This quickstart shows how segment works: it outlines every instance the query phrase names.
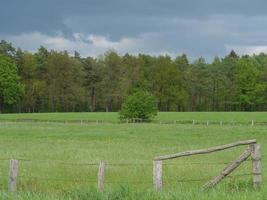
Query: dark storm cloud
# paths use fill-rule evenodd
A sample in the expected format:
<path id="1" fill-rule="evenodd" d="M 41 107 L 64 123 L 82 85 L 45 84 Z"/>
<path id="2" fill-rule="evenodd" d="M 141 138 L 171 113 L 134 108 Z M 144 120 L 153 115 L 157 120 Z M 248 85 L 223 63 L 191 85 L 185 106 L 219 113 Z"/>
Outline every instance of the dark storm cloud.
<path id="1" fill-rule="evenodd" d="M 267 6 L 267 1 L 261 0 L 182 0 L 102 0 L 29 0 L 1 0 L 0 25 L 1 25 L 0 36 L 5 39 L 9 39 L 16 45 L 24 45 L 21 47 L 31 50 L 36 46 L 46 44 L 55 48 L 62 47 L 71 49 L 85 47 L 93 45 L 87 49 L 89 55 L 90 52 L 89 48 L 98 48 L 97 53 L 101 53 L 101 49 L 109 48 L 113 45 L 119 49 L 121 47 L 123 53 L 127 51 L 134 52 L 142 51 L 146 54 L 151 52 L 158 53 L 167 52 L 175 54 L 185 52 L 193 57 L 204 56 L 209 59 L 216 55 L 221 55 L 232 46 L 239 48 L 240 52 L 256 46 L 266 46 L 267 18 L 266 10 Z M 35 38 L 27 47 L 27 42 L 20 41 L 20 37 L 27 41 L 27 34 L 34 34 Z M 153 34 L 155 42 L 148 38 L 148 34 Z M 75 37 L 75 32 L 84 35 L 80 38 Z M 139 41 L 140 45 L 134 45 L 135 41 Z M 106 38 L 94 37 L 96 36 L 102 36 Z M 86 54 L 86 50 L 82 50 Z"/>

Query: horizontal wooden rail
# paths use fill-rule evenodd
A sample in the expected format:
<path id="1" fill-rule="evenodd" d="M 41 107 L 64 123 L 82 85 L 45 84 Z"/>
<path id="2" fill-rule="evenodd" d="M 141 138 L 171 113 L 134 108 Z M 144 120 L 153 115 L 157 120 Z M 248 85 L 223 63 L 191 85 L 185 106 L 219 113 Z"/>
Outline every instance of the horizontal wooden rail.
<path id="1" fill-rule="evenodd" d="M 153 159 L 156 160 L 162 160 L 173 159 L 179 157 L 195 155 L 200 154 L 206 154 L 210 153 L 227 149 L 232 148 L 237 146 L 246 145 L 255 144 L 256 142 L 256 140 L 254 139 L 252 140 L 240 141 L 233 143 L 228 144 L 220 146 L 213 147 L 205 149 L 195 150 L 182 152 L 173 154 L 158 156 Z"/>

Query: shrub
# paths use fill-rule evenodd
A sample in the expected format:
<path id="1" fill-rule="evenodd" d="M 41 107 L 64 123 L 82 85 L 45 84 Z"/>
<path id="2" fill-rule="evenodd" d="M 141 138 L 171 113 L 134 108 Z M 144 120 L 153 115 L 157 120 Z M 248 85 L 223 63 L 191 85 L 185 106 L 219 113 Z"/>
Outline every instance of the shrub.
<path id="1" fill-rule="evenodd" d="M 157 114 L 157 109 L 155 97 L 149 92 L 144 90 L 140 89 L 136 90 L 130 95 L 126 98 L 122 105 L 121 109 L 119 113 L 119 116 L 121 120 L 126 119 L 131 119 L 136 118 L 144 120 L 149 120 L 156 116 Z"/>

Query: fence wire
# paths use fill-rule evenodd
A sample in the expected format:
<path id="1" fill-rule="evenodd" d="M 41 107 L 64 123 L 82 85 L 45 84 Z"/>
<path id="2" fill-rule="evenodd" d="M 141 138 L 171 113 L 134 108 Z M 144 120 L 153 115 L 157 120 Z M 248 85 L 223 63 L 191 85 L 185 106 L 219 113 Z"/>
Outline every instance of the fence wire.
<path id="1" fill-rule="evenodd" d="M 84 119 L 78 120 L 55 120 L 33 119 L 0 119 L 0 123 L 17 123 L 15 122 L 24 123 L 49 123 L 70 124 L 101 124 L 125 124 L 130 123 L 135 124 L 144 123 L 165 124 L 182 124 L 203 125 L 231 125 L 236 126 L 240 125 L 253 126 L 258 125 L 265 126 L 267 125 L 267 121 L 257 121 L 253 120 L 247 121 L 234 121 L 212 120 L 193 120 L 195 119 L 189 120 L 154 120 L 146 120 L 135 118 L 133 119 L 128 119 L 120 121 L 110 120 L 88 120 Z"/>
<path id="2" fill-rule="evenodd" d="M 214 177 L 205 177 L 207 178 L 191 179 L 177 179 L 179 178 L 175 179 L 174 178 L 172 179 L 168 179 L 167 183 L 170 182 L 175 182 L 179 183 L 188 182 L 194 182 L 207 181 L 213 178 Z M 231 175 L 224 177 L 226 178 L 230 178 L 241 177 L 253 175 L 253 173 L 245 173 L 243 174 Z"/>
<path id="3" fill-rule="evenodd" d="M 85 182 L 96 182 L 96 179 L 80 179 L 74 178 L 76 179 L 68 178 L 53 178 L 45 177 L 31 176 L 19 175 L 18 178 L 27 179 L 34 179 L 43 180 L 50 181 L 48 180 L 59 181 L 66 181 Z M 178 166 L 182 164 L 182 165 L 186 165 L 193 164 L 195 165 L 200 164 L 198 165 L 207 164 L 228 164 L 231 162 L 189 162 L 187 163 L 165 163 L 162 165 L 176 165 Z M 107 163 L 104 165 L 111 166 L 141 166 L 145 165 L 146 166 L 148 165 L 152 167 L 151 163 Z M 212 178 L 210 177 L 206 177 L 208 178 L 194 179 L 168 179 L 168 181 L 185 182 L 190 182 L 201 181 L 206 180 Z M 98 163 L 78 163 L 60 162 L 60 164 L 67 165 L 78 165 L 76 166 L 85 165 L 93 165 L 97 167 Z M 252 173 L 249 173 L 245 174 L 239 174 L 231 176 L 226 176 L 229 178 L 244 176 L 252 175 Z M 17 159 L 24 162 L 35 162 L 36 160 Z M 1 173 L 0 176 L 3 177 L 9 177 L 8 175 L 4 174 Z M 110 183 L 115 181 L 106 181 L 106 183 Z M 0 159 L 1 160 L 9 160 L 7 159 Z M 53 162 L 49 159 L 48 162 Z M 41 160 L 43 161 L 47 161 L 48 160 Z M 143 181 L 137 181 L 140 182 L 145 182 Z M 130 182 L 132 181 L 128 181 L 126 182 Z M 37 161 L 40 162 L 40 160 Z"/>
<path id="4" fill-rule="evenodd" d="M 91 165 L 95 166 L 100 164 L 98 163 L 91 163 L 89 162 L 81 163 L 73 161 L 66 162 L 61 160 L 43 160 L 35 159 L 19 158 L 14 159 L 22 162 L 37 163 L 51 163 L 63 165 L 75 165 L 80 166 L 87 165 Z M 163 163 L 163 165 L 203 165 L 201 164 L 210 165 L 216 165 L 229 164 L 233 161 L 227 161 L 223 162 L 180 162 L 174 163 L 176 162 Z M 112 162 L 105 162 L 105 165 L 114 166 L 134 166 L 138 165 L 142 166 L 143 165 L 147 165 L 151 166 L 152 162 L 140 162 L 136 163 L 132 162 L 118 162 L 114 161 Z M 0 158 L 0 160 L 5 161 L 9 161 L 15 158 Z M 253 160 L 250 158 L 244 161 L 245 162 L 249 162 Z M 266 157 L 266 155 L 261 155 L 261 159 L 262 158 Z"/>
<path id="5" fill-rule="evenodd" d="M 91 183 L 89 182 L 93 183 L 94 182 L 95 184 L 96 180 L 97 179 L 78 179 L 74 178 L 76 179 L 72 178 L 54 178 L 46 177 L 26 176 L 18 176 L 18 178 L 25 179 L 33 180 L 50 181 L 59 181 L 74 182 L 86 182 Z"/>
<path id="6" fill-rule="evenodd" d="M 97 179 L 85 179 L 59 178 L 44 177 L 32 176 L 18 176 L 18 178 L 23 179 L 30 180 L 50 181 L 55 181 L 78 182 L 97 183 Z M 177 178 L 167 179 L 163 179 L 164 184 L 165 183 L 174 182 L 180 183 L 187 182 L 197 182 L 211 180 L 209 179 L 214 178 L 211 176 L 209 177 L 202 178 L 196 179 L 181 179 Z M 145 183 L 152 183 L 152 180 L 148 181 L 112 181 L 108 180 L 104 182 L 107 183 Z M 243 174 L 230 175 L 226 177 L 224 178 L 232 178 L 250 176 L 254 174 L 252 173 L 245 173 Z M 8 177 L 10 176 L 6 175 L 0 174 L 1 177 Z"/>
<path id="7" fill-rule="evenodd" d="M 80 183 L 87 184 L 85 183 L 97 185 L 97 173 L 93 179 L 91 175 L 87 178 L 85 174 L 82 178 L 76 177 L 67 177 L 69 178 L 54 177 L 32 176 L 28 174 L 22 174 L 18 173 L 18 182 L 20 187 L 24 184 L 27 184 L 27 181 L 38 182 L 61 182 Z M 96 166 L 98 169 L 99 162 L 90 162 L 78 163 L 74 161 L 50 160 L 37 160 L 33 159 L 19 158 L 18 160 L 22 162 L 34 164 L 45 163 L 51 164 L 51 163 L 69 166 Z M 164 177 L 163 175 L 162 180 L 164 185 L 167 185 L 179 183 L 184 183 L 201 182 L 211 180 L 214 176 L 205 177 L 201 178 L 189 178 L 181 179 L 181 177 L 176 177 L 170 176 Z M 120 162 L 113 161 L 111 162 L 105 162 L 105 166 L 118 167 L 126 167 L 133 166 L 148 167 L 152 169 L 152 162 Z M 152 185 L 153 183 L 152 176 L 150 181 L 147 177 L 143 180 L 111 180 L 110 181 L 108 177 L 104 182 L 106 184 L 123 184 Z M 183 163 L 179 162 L 175 163 L 173 162 L 168 163 L 163 161 L 163 166 L 175 166 L 198 165 L 226 165 L 233 162 L 232 161 L 216 162 L 206 162 L 184 162 Z M 236 178 L 250 176 L 254 173 L 243 173 L 239 174 L 229 175 L 224 178 Z M 1 180 L 7 181 L 10 178 L 8 173 L 6 174 L 0 173 L 0 177 L 5 178 Z M 10 158 L 0 158 L 0 160 L 6 161 L 10 161 Z M 146 177 L 141 175 L 141 178 Z M 252 161 L 249 159 L 245 161 Z M 141 174 L 145 172 L 144 169 Z M 263 154 L 262 157 L 266 157 Z M 8 188 L 7 186 L 2 188 Z"/>

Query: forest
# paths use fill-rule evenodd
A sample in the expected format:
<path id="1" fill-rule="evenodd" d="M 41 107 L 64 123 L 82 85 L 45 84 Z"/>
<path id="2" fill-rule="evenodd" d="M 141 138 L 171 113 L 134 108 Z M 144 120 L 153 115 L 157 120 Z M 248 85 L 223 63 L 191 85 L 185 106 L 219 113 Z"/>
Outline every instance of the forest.
<path id="1" fill-rule="evenodd" d="M 82 57 L 77 51 L 73 55 L 65 51 L 61 52 L 53 50 L 49 50 L 42 46 L 34 53 L 13 47 L 11 43 L 3 40 L 0 43 L 0 112 L 14 112 L 18 113 L 31 112 L 91 112 L 102 111 L 111 112 L 120 110 L 122 102 L 135 88 L 141 88 L 149 91 L 155 96 L 159 111 L 267 111 L 267 54 L 262 53 L 257 55 L 237 55 L 234 50 L 224 57 L 214 57 L 213 62 L 208 62 L 202 57 L 190 62 L 186 54 L 178 55 L 174 58 L 167 55 L 154 56 L 144 54 L 132 55 L 128 54 L 120 55 L 113 50 L 109 50 L 103 55 L 96 57 Z"/>

